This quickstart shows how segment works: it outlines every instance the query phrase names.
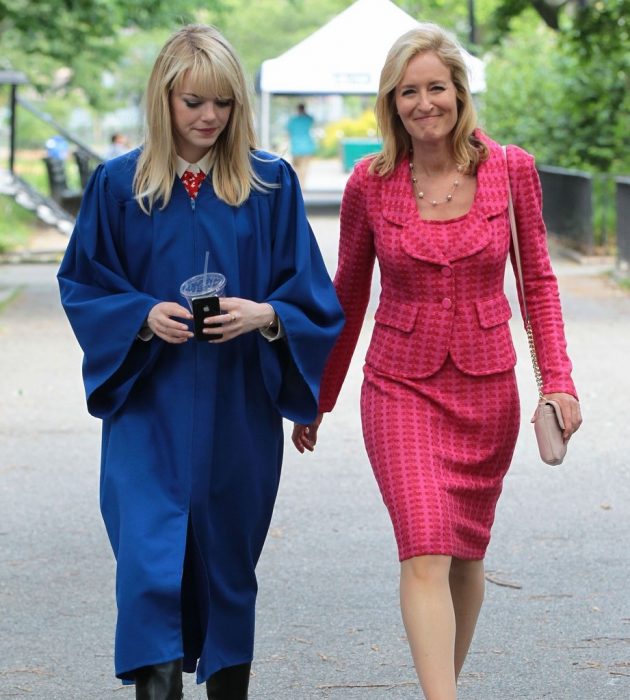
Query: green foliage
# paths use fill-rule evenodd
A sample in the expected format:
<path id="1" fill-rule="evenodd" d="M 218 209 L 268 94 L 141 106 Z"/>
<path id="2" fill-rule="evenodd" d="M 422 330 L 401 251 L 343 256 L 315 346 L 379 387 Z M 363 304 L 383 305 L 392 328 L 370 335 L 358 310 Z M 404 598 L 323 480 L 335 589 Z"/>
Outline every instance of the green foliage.
<path id="1" fill-rule="evenodd" d="M 560 14 L 562 6 L 566 5 L 573 0 L 563 0 L 560 2 L 555 1 L 550 2 L 545 0 L 502 0 L 493 15 L 492 20 L 493 28 L 499 35 L 503 35 L 509 32 L 511 23 L 514 18 L 519 17 L 522 13 L 531 8 L 535 10 L 547 26 L 554 30 L 558 30 L 560 25 Z"/>
<path id="2" fill-rule="evenodd" d="M 630 25 L 630 0 L 596 0 L 577 13 L 573 24 L 567 31 L 567 48 L 576 58 L 578 69 L 574 76 L 574 94 L 583 94 L 583 108 L 575 126 L 591 143 L 588 149 L 578 150 L 578 155 L 603 171 L 618 170 L 630 171 Z"/>
<path id="3" fill-rule="evenodd" d="M 37 222 L 35 214 L 22 208 L 13 201 L 13 199 L 5 195 L 0 195 L 0 253 L 8 252 L 24 245 Z"/>
<path id="4" fill-rule="evenodd" d="M 101 87 L 100 74 L 104 68 L 115 65 L 121 54 L 120 36 L 134 28 L 149 29 L 162 26 L 172 27 L 194 18 L 194 10 L 200 3 L 194 0 L 84 0 L 0 0 L 0 37 L 2 44 L 4 62 L 26 72 L 33 84 L 40 90 L 55 88 L 64 89 L 80 84 L 93 99 L 97 100 Z M 218 7 L 220 0 L 215 0 L 208 3 Z M 65 73 L 59 73 L 59 69 L 66 69 Z"/>
<path id="5" fill-rule="evenodd" d="M 12 65 L 28 74 L 30 81 L 43 93 L 67 95 L 78 85 L 87 95 L 92 106 L 104 111 L 125 102 L 138 105 L 152 63 L 161 45 L 172 30 L 191 20 L 217 25 L 237 49 L 249 74 L 255 76 L 263 60 L 279 55 L 309 35 L 351 4 L 352 0 L 263 0 L 169 0 L 30 0 L 0 0 L 0 40 L 3 48 L 0 67 Z M 396 4 L 417 19 L 437 21 L 464 38 L 468 31 L 467 6 L 460 0 L 398 0 Z M 480 27 L 487 21 L 498 0 L 475 0 L 476 12 Z M 103 84 L 104 69 L 112 76 L 113 87 Z"/>
<path id="6" fill-rule="evenodd" d="M 488 55 L 488 93 L 483 99 L 482 118 L 491 134 L 502 140 L 517 142 L 536 153 L 538 160 L 569 167 L 618 172 L 630 170 L 630 100 L 628 34 L 629 0 L 474 0 L 477 34 L 488 45 L 498 27 L 504 36 Z M 0 0 L 0 39 L 3 48 L 1 61 L 26 71 L 48 98 L 41 107 L 66 124 L 70 107 L 85 107 L 87 94 L 90 105 L 104 111 L 141 102 L 150 68 L 161 45 L 172 30 L 189 19 L 218 25 L 235 46 L 253 80 L 263 60 L 280 55 L 351 4 L 352 0 L 256 0 L 101 0 Z M 470 3 L 459 0 L 395 0 L 401 8 L 419 20 L 435 21 L 455 32 L 466 45 L 468 37 Z M 20 113 L 19 137 L 23 146 L 41 146 L 45 129 Z"/>
<path id="7" fill-rule="evenodd" d="M 470 12 L 470 3 L 463 0 L 397 0 L 396 4 L 400 6 L 403 10 L 419 21 L 429 21 L 437 23 L 452 32 L 458 37 L 462 44 L 475 54 L 479 54 L 479 46 L 486 43 L 491 20 L 501 0 L 476 0 L 472 3 L 474 14 L 472 18 Z M 474 22 L 477 46 L 472 46 L 470 40 L 470 28 L 471 20 Z"/>
<path id="8" fill-rule="evenodd" d="M 576 165 L 567 155 L 567 147 L 573 142 L 569 132 L 569 118 L 563 86 L 565 65 L 560 59 L 560 48 L 557 34 L 541 24 L 533 13 L 528 13 L 514 21 L 511 34 L 488 56 L 486 73 L 487 91 L 483 96 L 479 119 L 491 136 L 501 142 L 517 144 L 536 155 L 538 162 L 567 167 Z"/>
<path id="9" fill-rule="evenodd" d="M 535 155 L 539 163 L 587 171 L 593 174 L 593 193 L 595 242 L 605 247 L 613 236 L 615 228 L 614 181 L 610 174 L 630 173 L 630 109 L 628 77 L 627 26 L 622 14 L 609 13 L 602 10 L 619 10 L 624 3 L 611 0 L 609 4 L 590 7 L 589 15 L 584 14 L 558 32 L 553 31 L 540 22 L 536 14 L 530 10 L 511 20 L 510 33 L 492 53 L 487 66 L 488 91 L 484 97 L 481 113 L 483 123 L 493 137 L 502 142 L 517 143 Z"/>
<path id="10" fill-rule="evenodd" d="M 614 177 L 610 175 L 601 175 L 595 174 L 592 181 L 593 185 L 593 227 L 595 238 L 595 243 L 603 247 L 609 247 L 609 242 L 615 240 L 616 230 L 616 218 L 617 212 L 615 204 L 616 190 L 616 185 Z"/>
<path id="11" fill-rule="evenodd" d="M 108 109 L 132 105 L 139 107 L 142 101 L 148 78 L 160 49 L 171 33 L 171 28 L 166 28 L 147 31 L 135 31 L 126 33 L 121 39 L 122 54 L 117 64 L 109 69 L 106 74 L 106 82 L 111 86 L 103 92 L 107 95 Z"/>
<path id="12" fill-rule="evenodd" d="M 26 109 L 18 105 L 16 116 L 16 136 L 17 164 L 21 162 L 20 152 L 37 149 L 43 153 L 46 141 L 57 134 L 57 130 L 52 126 L 32 114 Z M 66 97 L 53 94 L 44 99 L 38 98 L 38 96 L 28 95 L 30 101 L 36 102 L 35 106 L 50 116 L 57 122 L 64 125 L 69 123 L 72 113 L 79 108 L 88 109 L 89 106 L 86 101 L 85 96 L 81 91 L 74 91 Z M 9 107 L 8 90 L 1 90 L 0 95 L 0 112 L 7 111 Z M 8 125 L 4 127 L 8 136 Z M 22 92 L 27 92 L 23 88 Z"/>
<path id="13" fill-rule="evenodd" d="M 247 71 L 254 76 L 260 67 L 262 61 L 279 55 L 301 41 L 351 4 L 353 0 L 319 0 L 315 3 L 310 0 L 258 0 L 254 3 L 249 0 L 224 0 L 219 11 L 213 9 L 201 11 L 198 16 L 201 21 L 217 25 L 235 47 Z"/>
<path id="14" fill-rule="evenodd" d="M 19 110 L 16 129 L 16 147 L 19 149 L 31 149 L 36 148 L 43 149 L 46 140 L 55 135 L 55 131 L 47 124 L 25 110 Z"/>
<path id="15" fill-rule="evenodd" d="M 603 173 L 630 171 L 630 144 L 629 140 L 630 106 L 628 72 L 630 59 L 627 51 L 628 27 L 625 18 L 630 0 L 611 0 L 607 3 L 596 2 L 558 33 L 546 28 L 531 9 L 511 20 L 510 32 L 490 55 L 487 70 L 488 89 L 481 112 L 484 123 L 492 135 L 500 140 L 518 143 L 537 155 L 539 162 Z"/>

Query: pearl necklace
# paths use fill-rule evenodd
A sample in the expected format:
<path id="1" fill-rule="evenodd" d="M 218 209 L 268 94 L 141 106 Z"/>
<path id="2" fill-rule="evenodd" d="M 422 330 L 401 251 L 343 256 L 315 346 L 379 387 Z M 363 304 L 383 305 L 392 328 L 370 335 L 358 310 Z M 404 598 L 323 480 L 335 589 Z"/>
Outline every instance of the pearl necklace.
<path id="1" fill-rule="evenodd" d="M 413 189 L 418 199 L 422 200 L 426 197 L 424 191 L 419 190 L 417 186 L 417 179 L 415 176 L 413 159 L 410 159 L 409 166 Z M 435 199 L 430 200 L 431 205 L 434 207 L 441 203 L 449 203 L 452 201 L 455 191 L 460 184 L 459 179 L 455 179 L 453 183 L 450 191 L 442 201 Z M 462 165 L 457 165 L 457 171 L 459 175 L 463 169 Z"/>

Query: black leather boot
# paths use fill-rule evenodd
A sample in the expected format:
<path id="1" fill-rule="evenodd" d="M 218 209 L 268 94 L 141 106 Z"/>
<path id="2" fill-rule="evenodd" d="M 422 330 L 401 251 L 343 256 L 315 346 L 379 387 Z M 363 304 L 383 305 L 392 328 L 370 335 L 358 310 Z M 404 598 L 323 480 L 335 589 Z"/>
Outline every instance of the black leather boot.
<path id="1" fill-rule="evenodd" d="M 181 700 L 183 696 L 183 682 L 182 677 L 183 663 L 182 658 L 174 661 L 144 667 L 137 670 L 135 675 L 136 693 L 136 700 Z"/>
<path id="2" fill-rule="evenodd" d="M 224 668 L 212 675 L 206 684 L 207 696 L 209 700 L 247 700 L 251 663 L 243 664 Z"/>

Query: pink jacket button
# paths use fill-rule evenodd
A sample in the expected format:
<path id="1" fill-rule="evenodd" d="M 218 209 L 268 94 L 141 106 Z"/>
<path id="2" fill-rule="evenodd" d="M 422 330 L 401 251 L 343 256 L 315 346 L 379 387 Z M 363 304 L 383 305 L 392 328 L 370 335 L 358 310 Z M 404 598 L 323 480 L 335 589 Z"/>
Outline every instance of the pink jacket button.
<path id="1" fill-rule="evenodd" d="M 447 267 L 443 267 L 441 271 L 443 276 L 447 278 L 450 278 L 452 275 L 453 274 L 451 268 Z"/>
<path id="2" fill-rule="evenodd" d="M 451 308 L 452 307 L 452 303 L 451 299 L 447 298 L 444 298 L 441 303 L 443 308 L 447 310 Z"/>

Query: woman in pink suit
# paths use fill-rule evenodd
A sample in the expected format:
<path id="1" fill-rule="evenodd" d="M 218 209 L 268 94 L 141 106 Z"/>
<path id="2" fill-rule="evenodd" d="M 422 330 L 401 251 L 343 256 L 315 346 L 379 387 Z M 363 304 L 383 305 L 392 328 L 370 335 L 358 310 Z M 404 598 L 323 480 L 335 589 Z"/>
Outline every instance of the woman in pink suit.
<path id="1" fill-rule="evenodd" d="M 369 297 L 374 260 L 378 257 L 382 289 L 364 369 L 361 410 L 366 449 L 394 528 L 401 564 L 400 598 L 403 618 L 418 678 L 427 700 L 455 700 L 457 679 L 471 642 L 484 593 L 484 559 L 497 502 L 513 453 L 521 417 L 514 368 L 516 359 L 508 324 L 511 312 L 503 287 L 506 260 L 511 253 L 508 211 L 508 169 L 515 204 L 527 301 L 546 395 L 560 403 L 567 441 L 582 421 L 566 349 L 557 283 L 550 264 L 541 209 L 541 191 L 532 156 L 517 147 L 508 148 L 508 167 L 501 147 L 476 128 L 476 118 L 460 47 L 436 25 L 424 24 L 402 36 L 391 49 L 382 72 L 376 110 L 383 141 L 383 152 L 358 164 L 348 182 L 342 202 L 339 262 L 334 284 L 346 316 L 346 325 L 328 361 L 321 389 L 318 419 L 311 425 L 295 425 L 292 441 L 300 452 L 314 449 L 322 413 L 333 409 L 359 336 Z"/>

